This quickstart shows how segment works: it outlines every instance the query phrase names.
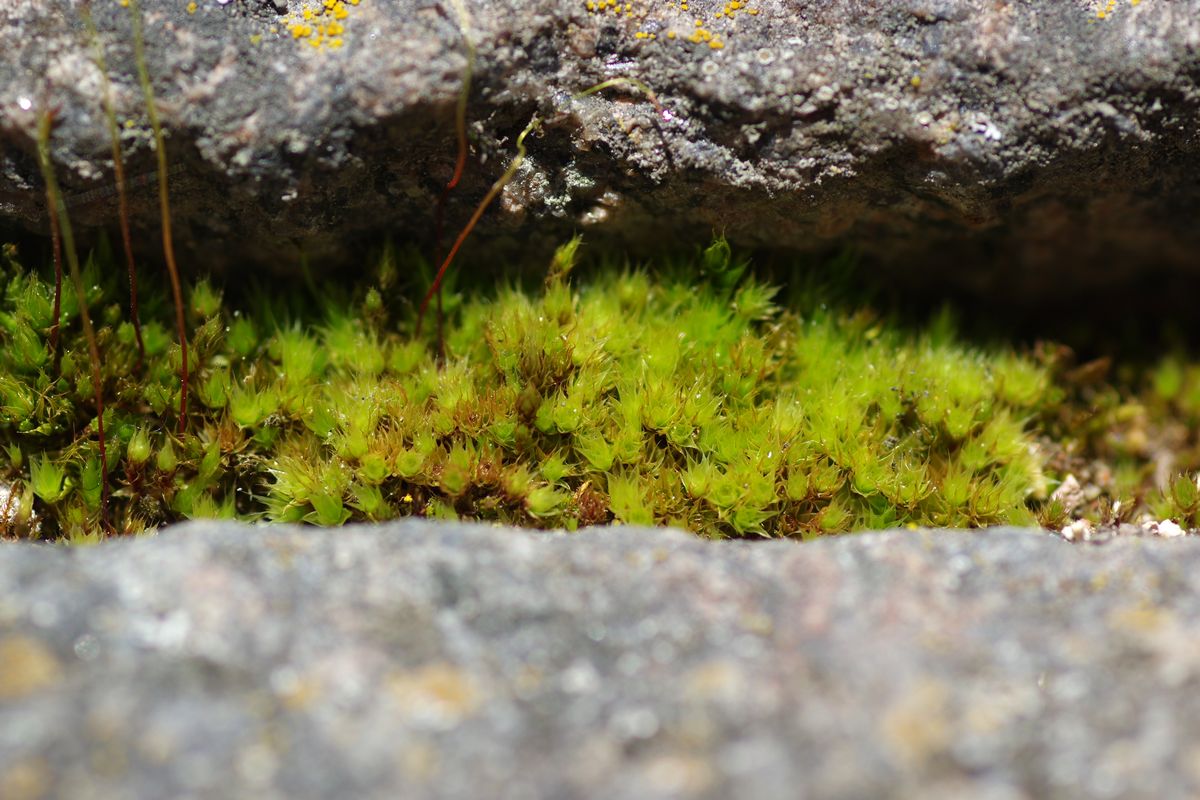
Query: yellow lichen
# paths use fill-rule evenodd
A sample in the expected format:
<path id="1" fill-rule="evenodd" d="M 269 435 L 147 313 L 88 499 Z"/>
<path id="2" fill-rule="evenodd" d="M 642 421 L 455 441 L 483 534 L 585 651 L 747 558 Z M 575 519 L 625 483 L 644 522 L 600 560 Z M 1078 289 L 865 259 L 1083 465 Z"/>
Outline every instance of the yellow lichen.
<path id="1" fill-rule="evenodd" d="M 674 41 L 681 39 L 692 44 L 706 45 L 710 50 L 722 50 L 727 45 L 724 36 L 733 32 L 729 26 L 740 12 L 757 17 L 760 11 L 756 8 L 749 8 L 747 0 L 728 0 L 724 5 L 713 12 L 713 22 L 709 24 L 703 16 L 688 17 L 684 20 L 664 20 L 656 13 L 651 24 L 633 32 L 635 40 L 650 42 L 658 40 L 658 31 L 666 28 L 666 39 Z M 651 15 L 648 10 L 637 8 L 635 3 L 618 0 L 582 0 L 584 7 L 590 15 L 602 15 L 612 11 L 615 15 L 629 17 L 637 16 L 645 21 Z M 689 0 L 668 0 L 667 9 L 689 12 Z M 681 24 L 695 27 L 690 34 L 681 34 L 678 29 Z M 714 30 L 713 24 L 721 24 L 722 30 Z"/>
<path id="2" fill-rule="evenodd" d="M 292 10 L 285 19 L 285 28 L 294 40 L 304 41 L 317 51 L 336 50 L 344 46 L 347 28 L 344 23 L 351 17 L 351 8 L 359 5 L 360 0 L 304 0 L 301 6 Z"/>
<path id="3" fill-rule="evenodd" d="M 1092 13 L 1094 12 L 1094 20 L 1104 20 L 1113 17 L 1119 10 L 1120 5 L 1118 0 L 1094 0 L 1090 5 Z M 1129 6 L 1134 7 L 1139 6 L 1142 0 L 1129 0 Z"/>

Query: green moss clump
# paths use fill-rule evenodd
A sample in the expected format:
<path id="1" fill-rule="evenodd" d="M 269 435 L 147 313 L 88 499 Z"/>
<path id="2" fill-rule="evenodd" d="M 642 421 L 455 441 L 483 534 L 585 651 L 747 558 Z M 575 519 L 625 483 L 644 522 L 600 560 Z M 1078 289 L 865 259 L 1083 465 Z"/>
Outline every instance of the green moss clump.
<path id="1" fill-rule="evenodd" d="M 445 363 L 437 363 L 430 343 L 412 338 L 413 318 L 388 311 L 387 280 L 353 300 L 325 300 L 318 322 L 306 322 L 264 295 L 235 311 L 207 281 L 192 286 L 188 306 L 195 332 L 189 354 L 194 402 L 183 434 L 177 432 L 180 351 L 159 321 L 166 302 L 147 293 L 146 361 L 140 374 L 134 331 L 123 315 L 104 255 L 88 264 L 89 303 L 99 311 L 113 522 L 118 532 L 137 532 L 182 518 L 215 516 L 330 525 L 411 515 L 481 519 L 544 527 L 612 522 L 677 525 L 708 536 L 804 536 L 901 525 L 971 526 L 1032 522 L 1031 500 L 1046 496 L 1041 462 L 1027 423 L 1051 400 L 1054 391 L 1045 368 L 1007 352 L 986 353 L 957 344 L 944 321 L 913 335 L 865 310 L 826 308 L 819 289 L 799 294 L 789 310 L 776 306 L 777 291 L 750 276 L 720 240 L 672 279 L 655 279 L 643 271 L 608 269 L 576 288 L 569 280 L 576 242 L 561 250 L 540 294 L 507 287 L 492 298 L 449 303 Z M 3 265 L 0 305 L 0 480 L 11 487 L 19 512 L 0 516 L 7 536 L 93 537 L 97 529 L 101 483 L 92 390 L 76 305 L 64 296 L 62 360 L 56 368 L 47 347 L 52 286 L 10 258 Z"/>

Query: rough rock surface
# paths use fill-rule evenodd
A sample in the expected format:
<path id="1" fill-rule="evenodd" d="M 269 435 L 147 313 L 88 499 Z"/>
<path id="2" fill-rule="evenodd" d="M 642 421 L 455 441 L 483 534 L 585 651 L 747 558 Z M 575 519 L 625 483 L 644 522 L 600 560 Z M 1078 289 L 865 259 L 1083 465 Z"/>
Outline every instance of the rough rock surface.
<path id="1" fill-rule="evenodd" d="M 192 524 L 150 539 L 77 550 L 6 544 L 0 557 L 0 797 L 273 797 L 842 798 L 1194 798 L 1200 786 L 1200 541 L 1120 540 L 1101 547 L 1075 546 L 1034 531 L 892 532 L 812 542 L 714 543 L 671 532 L 625 528 L 550 535 L 473 526 L 410 522 L 330 531 Z"/>
<path id="2" fill-rule="evenodd" d="M 851 241 L 899 269 L 997 289 L 1040 290 L 1117 282 L 1148 268 L 1200 267 L 1200 0 L 770 0 L 665 2 L 590 0 L 462 0 L 478 53 L 469 108 L 474 154 L 447 216 L 455 230 L 514 153 L 514 138 L 536 113 L 544 122 L 526 163 L 480 231 L 527 249 L 583 229 L 596 243 L 616 238 L 637 244 L 706 239 L 716 227 L 741 243 L 815 250 Z M 339 33 L 322 39 L 288 25 L 323 25 L 300 15 L 317 0 L 195 0 L 145 0 L 150 67 L 171 138 L 179 233 L 193 262 L 247 261 L 289 265 L 302 250 L 319 262 L 347 255 L 347 243 L 388 232 L 429 245 L 435 199 L 453 170 L 453 111 L 466 59 L 457 0 L 346 0 Z M 34 153 L 36 117 L 44 106 L 59 109 L 54 151 L 80 221 L 111 224 L 114 210 L 99 78 L 74 0 L 8 0 L 0 6 L 0 217 L 45 228 Z M 134 72 L 128 9 L 107 0 L 92 4 L 110 66 L 134 175 L 150 173 L 149 135 Z M 148 229 L 157 214 L 151 183 L 143 182 L 134 211 Z M 628 81 L 581 99 L 578 93 L 613 77 Z M 662 104 L 657 109 L 630 78 L 651 87 Z"/>

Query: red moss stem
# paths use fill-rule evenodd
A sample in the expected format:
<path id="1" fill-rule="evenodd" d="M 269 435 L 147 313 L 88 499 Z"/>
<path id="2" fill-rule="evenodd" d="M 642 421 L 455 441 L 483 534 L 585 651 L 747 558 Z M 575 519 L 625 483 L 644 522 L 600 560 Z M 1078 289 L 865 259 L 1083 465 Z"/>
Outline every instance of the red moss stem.
<path id="1" fill-rule="evenodd" d="M 61 303 L 63 272 L 62 244 L 55 200 L 48 183 L 46 189 L 50 232 L 51 236 L 53 260 L 55 268 L 55 289 L 53 305 L 53 320 L 49 333 L 51 354 L 56 367 L 59 361 L 59 344 L 61 320 Z"/>
<path id="2" fill-rule="evenodd" d="M 441 246 L 444 224 L 445 209 L 450 192 L 456 188 L 460 181 L 464 172 L 468 153 L 468 145 L 466 129 L 466 114 L 475 60 L 475 48 L 466 30 L 465 9 L 459 8 L 460 22 L 466 53 L 466 60 L 462 83 L 456 105 L 455 125 L 457 144 L 457 154 L 453 174 L 440 193 L 435 213 L 434 254 L 433 263 L 439 263 L 442 257 Z M 438 358 L 444 358 L 444 339 L 443 335 L 444 317 L 442 293 L 440 287 L 437 291 L 437 328 Z M 424 303 L 418 318 L 417 331 L 419 336 L 425 310 Z"/>
<path id="3" fill-rule="evenodd" d="M 145 360 L 145 349 L 139 313 L 137 277 L 130 230 L 128 201 L 124 163 L 112 94 L 103 47 L 90 12 L 90 3 L 85 2 L 80 10 L 94 48 L 94 57 L 103 82 L 103 99 L 111 143 L 118 205 L 119 225 L 126 259 L 130 298 L 130 313 L 139 355 L 136 369 L 141 370 Z"/>
<path id="4" fill-rule="evenodd" d="M 39 122 L 38 137 L 38 149 L 39 161 L 47 189 L 47 196 L 58 219 L 58 224 L 79 306 L 80 317 L 89 349 L 89 359 L 97 416 L 99 450 L 101 465 L 101 492 L 100 509 L 101 525 L 106 532 L 112 530 L 108 514 L 108 501 L 109 495 L 107 454 L 104 424 L 103 378 L 100 366 L 101 357 L 95 332 L 90 316 L 78 255 L 66 206 L 61 194 L 54 171 L 50 147 L 50 141 L 55 113 L 49 110 L 44 112 Z"/>
<path id="5" fill-rule="evenodd" d="M 448 254 L 441 264 L 433 282 L 419 306 L 416 336 L 421 336 L 422 323 L 430 301 L 440 288 L 448 269 L 464 242 L 486 210 L 516 173 L 523 162 L 526 154 L 525 141 L 528 135 L 542 123 L 536 115 L 516 139 L 517 154 L 505 172 L 493 185 L 479 204 L 453 244 Z"/>
<path id="6" fill-rule="evenodd" d="M 138 0 L 131 0 L 130 4 L 132 12 L 135 58 L 156 145 L 157 167 L 163 251 L 171 283 L 181 355 L 181 378 L 180 407 L 178 428 L 180 433 L 184 432 L 187 424 L 189 375 L 188 352 L 185 315 L 180 280 L 173 245 L 169 197 L 168 170 L 165 142 L 145 58 L 142 16 Z"/>

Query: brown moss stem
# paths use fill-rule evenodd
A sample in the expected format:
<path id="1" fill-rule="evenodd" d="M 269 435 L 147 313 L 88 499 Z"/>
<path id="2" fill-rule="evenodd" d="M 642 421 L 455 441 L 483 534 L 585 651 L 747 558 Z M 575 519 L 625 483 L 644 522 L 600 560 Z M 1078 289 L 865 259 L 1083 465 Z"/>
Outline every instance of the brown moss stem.
<path id="1" fill-rule="evenodd" d="M 464 68 L 462 82 L 456 104 L 455 126 L 457 143 L 457 153 L 453 174 L 440 193 L 435 213 L 434 254 L 433 263 L 439 263 L 442 258 L 441 246 L 444 229 L 445 208 L 449 194 L 457 187 L 463 175 L 468 154 L 468 145 L 466 129 L 466 115 L 476 55 L 475 47 L 468 33 L 468 19 L 465 8 L 456 1 L 460 27 L 466 53 L 466 62 Z M 442 293 L 439 287 L 437 294 L 437 336 L 439 357 L 444 357 L 444 340 L 443 333 L 444 317 Z"/>
<path id="2" fill-rule="evenodd" d="M 50 348 L 55 365 L 59 362 L 59 344 L 61 321 L 61 304 L 63 269 L 62 245 L 55 200 L 50 183 L 46 183 L 46 196 L 52 247 L 52 255 L 55 268 L 55 283 L 53 307 L 53 321 L 49 332 Z"/>
<path id="3" fill-rule="evenodd" d="M 156 145 L 157 166 L 163 251 L 171 283 L 181 355 L 181 391 L 178 429 L 181 433 L 186 429 L 188 409 L 189 367 L 186 328 L 181 286 L 173 246 L 169 198 L 168 169 L 165 142 L 148 70 L 146 65 L 142 16 L 139 0 L 131 0 L 130 5 L 132 14 L 135 57 L 139 78 L 143 91 Z"/>
<path id="4" fill-rule="evenodd" d="M 88 345 L 90 368 L 97 414 L 99 452 L 101 464 L 101 496 L 100 507 L 101 523 L 105 530 L 111 530 L 108 515 L 108 468 L 104 422 L 103 388 L 99 347 L 90 315 L 78 255 L 66 206 L 58 185 L 52 162 L 50 141 L 55 113 L 47 109 L 40 117 L 38 131 L 38 150 L 39 162 L 53 211 L 52 216 L 57 216 L 61 237 L 78 302 L 80 317 Z"/>
<path id="5" fill-rule="evenodd" d="M 493 185 L 479 204 L 458 236 L 441 264 L 433 282 L 419 306 L 416 330 L 416 336 L 420 336 L 424 317 L 431 299 L 439 290 L 446 273 L 462 245 L 486 210 L 516 173 L 523 162 L 526 154 L 525 140 L 530 133 L 541 125 L 541 120 L 535 116 L 518 136 L 516 142 L 517 154 L 505 172 Z"/>
<path id="6" fill-rule="evenodd" d="M 129 211 L 125 172 L 111 84 L 108 73 L 104 50 L 90 12 L 90 3 L 83 3 L 81 11 L 94 51 L 95 61 L 101 75 L 103 86 L 103 100 L 107 124 L 111 141 L 118 206 L 119 225 L 126 259 L 130 298 L 130 312 L 139 354 L 137 368 L 141 369 L 145 360 L 145 349 L 139 315 L 137 278 L 129 220 Z"/>

